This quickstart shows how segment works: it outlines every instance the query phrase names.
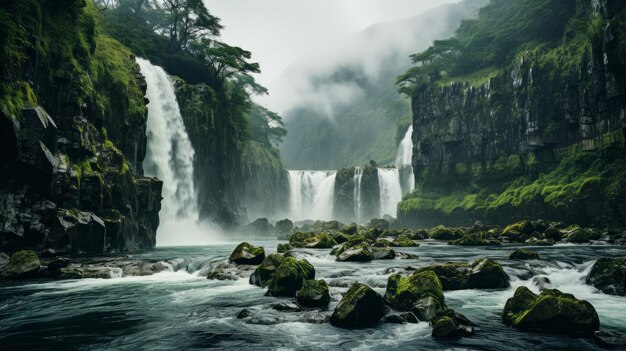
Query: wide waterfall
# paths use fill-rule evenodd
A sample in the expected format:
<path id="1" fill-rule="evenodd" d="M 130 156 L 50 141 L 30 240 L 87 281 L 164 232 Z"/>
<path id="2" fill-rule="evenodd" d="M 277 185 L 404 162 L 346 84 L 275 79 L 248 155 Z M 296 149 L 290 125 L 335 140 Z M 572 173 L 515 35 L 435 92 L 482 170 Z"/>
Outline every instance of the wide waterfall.
<path id="1" fill-rule="evenodd" d="M 335 182 L 337 171 L 298 171 L 292 170 L 288 172 L 288 178 L 290 190 L 290 214 L 289 218 L 296 221 L 311 219 L 312 220 L 329 220 L 333 219 L 333 210 Z"/>
<path id="2" fill-rule="evenodd" d="M 400 174 L 398 168 L 378 168 L 378 178 L 380 190 L 380 215 L 381 219 L 385 215 L 389 215 L 396 218 L 397 212 L 397 205 L 402 199 L 402 190 L 400 180 Z"/>
<path id="3" fill-rule="evenodd" d="M 396 159 L 396 166 L 398 167 L 402 188 L 402 193 L 405 194 L 412 192 L 415 187 L 415 178 L 413 172 L 412 162 L 413 148 L 412 136 L 413 132 L 413 126 L 411 125 L 408 129 L 398 148 Z"/>
<path id="4" fill-rule="evenodd" d="M 354 177 L 354 193 L 353 197 L 354 205 L 355 223 L 360 223 L 361 219 L 362 209 L 362 186 L 363 168 L 359 167 L 356 167 Z"/>
<path id="5" fill-rule="evenodd" d="M 198 203 L 193 174 L 194 170 L 193 162 L 195 153 L 186 131 L 176 98 L 174 86 L 166 72 L 160 67 L 153 65 L 145 59 L 136 58 L 142 73 L 145 77 L 147 85 L 146 97 L 149 99 L 147 129 L 147 150 L 143 165 L 146 175 L 157 177 L 163 181 L 162 202 L 162 208 L 160 214 L 160 225 L 157 232 L 157 245 L 161 246 L 176 245 L 199 245 L 208 243 L 207 232 L 205 228 L 200 228 L 197 223 L 199 219 Z"/>

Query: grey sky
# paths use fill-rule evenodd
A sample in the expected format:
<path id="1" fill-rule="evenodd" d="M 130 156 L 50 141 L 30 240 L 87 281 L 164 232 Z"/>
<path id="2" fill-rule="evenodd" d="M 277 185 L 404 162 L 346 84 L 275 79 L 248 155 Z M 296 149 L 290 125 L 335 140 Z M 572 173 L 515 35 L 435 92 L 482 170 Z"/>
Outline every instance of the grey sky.
<path id="1" fill-rule="evenodd" d="M 331 47 L 335 44 L 375 23 L 400 19 L 418 14 L 430 8 L 459 0 L 204 0 L 210 11 L 221 19 L 225 28 L 221 37 L 227 43 L 240 46 L 252 52 L 254 60 L 261 64 L 262 73 L 258 78 L 259 82 L 271 88 L 271 83 L 278 78 L 290 64 L 322 49 Z"/>

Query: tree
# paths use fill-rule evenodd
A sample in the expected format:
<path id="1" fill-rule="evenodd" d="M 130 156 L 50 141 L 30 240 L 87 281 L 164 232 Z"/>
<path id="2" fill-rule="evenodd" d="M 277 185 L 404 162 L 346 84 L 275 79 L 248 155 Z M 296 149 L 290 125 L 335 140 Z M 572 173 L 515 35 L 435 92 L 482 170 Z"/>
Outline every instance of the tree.
<path id="1" fill-rule="evenodd" d="M 163 0 L 163 6 L 167 13 L 166 19 L 166 23 L 171 45 L 170 49 L 174 51 L 185 50 L 190 42 L 196 40 L 219 36 L 220 31 L 223 27 L 220 23 L 220 19 L 210 14 L 202 0 Z"/>

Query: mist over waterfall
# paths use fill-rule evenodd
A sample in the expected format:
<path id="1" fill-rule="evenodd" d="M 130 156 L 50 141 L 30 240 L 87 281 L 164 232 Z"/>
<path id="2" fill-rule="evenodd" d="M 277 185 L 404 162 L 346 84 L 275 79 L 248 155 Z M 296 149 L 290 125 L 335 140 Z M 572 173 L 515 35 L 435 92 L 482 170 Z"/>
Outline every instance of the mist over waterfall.
<path id="1" fill-rule="evenodd" d="M 161 67 L 151 64 L 148 60 L 136 58 L 147 84 L 146 96 L 149 100 L 147 128 L 147 150 L 143 165 L 146 176 L 156 176 L 163 181 L 162 202 L 162 208 L 159 214 L 161 224 L 157 231 L 157 245 L 161 246 L 176 245 L 200 245 L 209 243 L 206 228 L 201 228 L 198 224 L 199 217 L 197 193 L 194 181 L 194 169 L 193 162 L 195 153 L 184 125 L 171 79 Z"/>
<path id="2" fill-rule="evenodd" d="M 413 126 L 411 125 L 399 145 L 396 158 L 396 165 L 399 170 L 399 174 L 402 187 L 402 194 L 406 194 L 412 192 L 415 187 L 415 179 L 412 166 L 413 144 L 412 140 Z"/>
<path id="3" fill-rule="evenodd" d="M 380 215 L 381 219 L 385 215 L 389 215 L 396 218 L 397 212 L 397 205 L 402 199 L 402 190 L 400 180 L 400 174 L 398 168 L 378 168 L 378 178 L 380 190 Z"/>
<path id="4" fill-rule="evenodd" d="M 297 221 L 310 219 L 315 220 L 329 220 L 333 219 L 333 212 L 334 194 L 336 175 L 337 171 L 302 171 L 292 170 L 288 171 L 290 209 L 290 219 Z"/>

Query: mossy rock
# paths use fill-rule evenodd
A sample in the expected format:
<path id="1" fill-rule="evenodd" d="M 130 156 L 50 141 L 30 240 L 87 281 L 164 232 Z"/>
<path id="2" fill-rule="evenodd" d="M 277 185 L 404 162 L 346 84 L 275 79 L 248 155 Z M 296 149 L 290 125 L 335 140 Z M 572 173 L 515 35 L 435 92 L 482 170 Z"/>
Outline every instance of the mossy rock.
<path id="1" fill-rule="evenodd" d="M 456 240 L 462 238 L 465 234 L 462 229 L 458 228 L 450 228 L 443 226 L 438 226 L 430 230 L 429 235 L 430 239 L 441 240 L 445 240 L 447 241 L 452 240 Z"/>
<path id="2" fill-rule="evenodd" d="M 340 232 L 349 235 L 353 235 L 357 233 L 358 231 L 358 226 L 355 224 L 352 224 L 345 226 L 340 229 Z"/>
<path id="3" fill-rule="evenodd" d="M 419 247 L 419 244 L 414 242 L 412 239 L 407 236 L 403 235 L 400 235 L 395 238 L 391 244 L 391 246 L 396 247 Z"/>
<path id="4" fill-rule="evenodd" d="M 285 253 L 292 249 L 292 246 L 289 244 L 278 244 L 277 248 L 277 252 L 280 253 Z"/>
<path id="5" fill-rule="evenodd" d="M 563 236 L 563 234 L 558 229 L 553 226 L 551 226 L 544 231 L 543 235 L 545 239 L 549 239 L 554 241 L 557 242 L 561 240 Z"/>
<path id="6" fill-rule="evenodd" d="M 238 264 L 256 265 L 261 263 L 265 257 L 265 252 L 263 247 L 255 247 L 247 242 L 243 242 L 237 246 L 229 257 L 229 261 Z"/>
<path id="7" fill-rule="evenodd" d="M 388 279 L 386 291 L 384 296 L 389 305 L 395 309 L 401 311 L 415 311 L 415 306 L 421 303 L 424 304 L 426 298 L 431 297 L 435 300 L 436 305 L 440 305 L 434 309 L 436 310 L 445 307 L 444 301 L 443 288 L 439 279 L 435 273 L 431 271 L 418 272 L 406 278 L 398 274 L 391 275 Z M 428 306 L 433 305 L 433 301 L 428 301 Z M 416 314 L 421 319 L 420 315 Z"/>
<path id="8" fill-rule="evenodd" d="M 389 221 L 388 221 L 384 219 L 371 219 L 368 225 L 370 228 L 374 228 L 382 230 L 384 230 L 388 229 L 390 224 Z"/>
<path id="9" fill-rule="evenodd" d="M 249 279 L 250 284 L 256 285 L 260 287 L 265 287 L 273 277 L 280 264 L 284 261 L 285 257 L 279 254 L 269 254 L 255 270 Z"/>
<path id="10" fill-rule="evenodd" d="M 59 271 L 58 276 L 59 279 L 111 279 L 111 269 L 104 267 L 96 267 L 92 268 L 86 267 L 80 267 L 76 268 L 70 267 L 65 268 L 61 268 Z"/>
<path id="11" fill-rule="evenodd" d="M 273 278 L 268 283 L 268 294 L 272 296 L 281 296 L 292 297 L 296 296 L 296 292 L 301 289 L 306 280 L 310 280 L 315 278 L 315 271 L 312 265 L 308 261 L 304 260 L 298 261 L 292 257 L 286 257 L 278 267 L 275 272 Z"/>
<path id="12" fill-rule="evenodd" d="M 443 291 L 469 289 L 469 277 L 470 267 L 467 263 L 457 262 L 447 262 L 449 263 L 438 265 L 432 265 L 427 267 L 419 268 L 415 273 L 419 273 L 427 271 L 431 271 L 435 273 L 439 279 L 442 285 Z"/>
<path id="13" fill-rule="evenodd" d="M 382 247 L 372 247 L 371 249 L 372 255 L 372 259 L 375 260 L 386 260 L 395 259 L 396 257 L 396 253 L 393 249 L 385 247 L 381 248 Z"/>
<path id="14" fill-rule="evenodd" d="M 383 248 L 388 247 L 392 247 L 393 245 L 391 241 L 386 239 L 384 239 L 380 238 L 382 239 L 378 239 L 371 245 L 374 247 Z"/>
<path id="15" fill-rule="evenodd" d="M 626 296 L 626 257 L 616 257 L 614 258 L 602 258 L 597 261 L 592 268 L 586 279 L 586 283 L 595 287 L 605 293 L 611 295 Z"/>
<path id="16" fill-rule="evenodd" d="M 481 235 L 477 234 L 469 234 L 471 235 L 466 235 L 459 239 L 455 240 L 448 241 L 448 245 L 469 246 L 500 246 L 500 242 L 493 240 L 484 239 Z"/>
<path id="17" fill-rule="evenodd" d="M 314 237 L 306 240 L 307 244 L 305 245 L 307 248 L 322 249 L 328 249 L 332 248 L 338 244 L 329 233 L 323 232 Z"/>
<path id="18" fill-rule="evenodd" d="M 580 227 L 569 230 L 566 234 L 565 238 L 568 242 L 580 244 L 587 243 L 591 240 L 596 240 L 602 237 L 600 233 L 591 229 L 579 228 Z"/>
<path id="19" fill-rule="evenodd" d="M 312 232 L 295 232 L 289 239 L 289 244 L 306 243 L 308 239 L 314 238 L 316 234 Z"/>
<path id="20" fill-rule="evenodd" d="M 330 319 L 332 325 L 343 328 L 361 328 L 372 327 L 379 323 L 385 312 L 385 308 L 383 298 L 375 291 L 366 285 L 359 283 L 354 283 L 348 290 L 336 307 Z"/>
<path id="21" fill-rule="evenodd" d="M 38 275 L 41 265 L 38 255 L 34 251 L 28 250 L 22 250 L 14 253 L 10 258 L 8 263 L 0 268 L 0 278 L 14 280 L 34 278 Z"/>
<path id="22" fill-rule="evenodd" d="M 343 250 L 337 256 L 337 261 L 344 262 L 368 262 L 373 260 L 373 254 L 369 245 L 365 243 L 361 243 Z"/>
<path id="23" fill-rule="evenodd" d="M 539 259 L 539 254 L 535 251 L 528 250 L 522 249 L 518 249 L 514 251 L 509 255 L 509 259 L 514 260 L 526 260 Z"/>
<path id="24" fill-rule="evenodd" d="M 338 244 L 342 244 L 350 240 L 351 236 L 342 232 L 337 232 L 333 234 L 332 237 L 335 241 Z"/>
<path id="25" fill-rule="evenodd" d="M 502 235 L 506 236 L 510 236 L 529 235 L 534 231 L 534 227 L 530 221 L 526 220 L 522 220 L 522 221 L 509 225 L 502 231 Z"/>
<path id="26" fill-rule="evenodd" d="M 575 335 L 591 335 L 599 329 L 600 324 L 596 310 L 589 302 L 576 299 L 573 295 L 564 293 L 555 289 L 546 290 L 537 296 L 525 287 L 519 287 L 515 292 L 514 296 L 507 301 L 502 314 L 503 322 L 520 330 L 550 333 L 561 333 Z"/>
<path id="27" fill-rule="evenodd" d="M 470 336 L 474 334 L 474 328 L 475 324 L 467 319 L 466 317 L 450 309 L 446 309 L 436 315 L 431 322 L 433 328 L 432 333 L 432 337 L 443 339 L 457 339 L 466 336 Z"/>
<path id="28" fill-rule="evenodd" d="M 323 280 L 308 280 L 304 282 L 302 287 L 296 294 L 296 300 L 301 306 L 308 307 L 326 307 L 330 303 L 330 299 L 329 289 L 327 283 Z"/>
<path id="29" fill-rule="evenodd" d="M 510 286 L 510 278 L 504 271 L 501 265 L 492 259 L 488 258 L 483 258 L 475 261 L 471 266 L 471 270 L 469 274 L 469 288 L 474 289 L 495 289 L 506 288 Z"/>

